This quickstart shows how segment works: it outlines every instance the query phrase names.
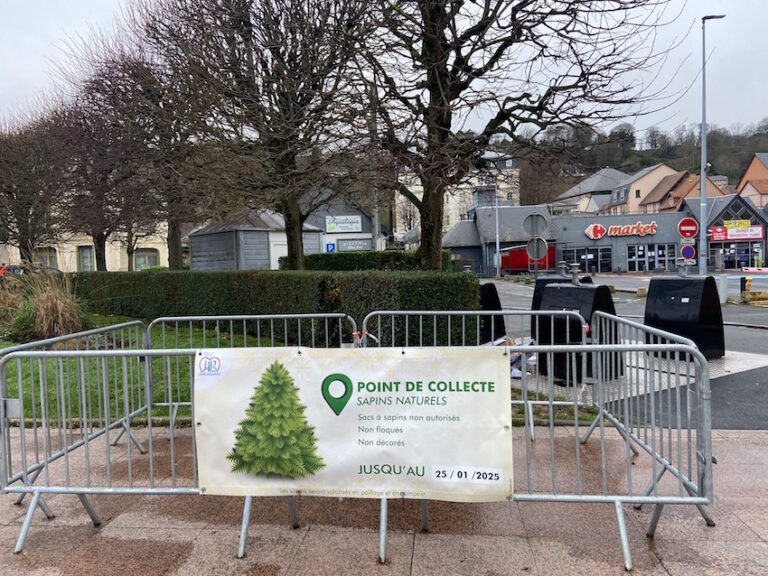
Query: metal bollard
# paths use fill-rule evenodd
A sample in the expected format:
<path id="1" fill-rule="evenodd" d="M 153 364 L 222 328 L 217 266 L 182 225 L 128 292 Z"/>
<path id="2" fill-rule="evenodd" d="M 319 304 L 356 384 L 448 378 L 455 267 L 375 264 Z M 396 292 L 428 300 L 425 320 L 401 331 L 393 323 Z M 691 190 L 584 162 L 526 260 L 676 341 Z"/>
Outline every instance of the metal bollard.
<path id="1" fill-rule="evenodd" d="M 568 266 L 566 261 L 562 260 L 563 261 L 559 261 L 557 268 L 560 275 L 565 277 L 568 275 L 567 272 L 567 268 Z"/>
<path id="2" fill-rule="evenodd" d="M 571 280 L 574 285 L 578 285 L 579 283 L 579 278 L 580 268 L 578 263 L 574 263 L 570 265 L 571 276 Z"/>

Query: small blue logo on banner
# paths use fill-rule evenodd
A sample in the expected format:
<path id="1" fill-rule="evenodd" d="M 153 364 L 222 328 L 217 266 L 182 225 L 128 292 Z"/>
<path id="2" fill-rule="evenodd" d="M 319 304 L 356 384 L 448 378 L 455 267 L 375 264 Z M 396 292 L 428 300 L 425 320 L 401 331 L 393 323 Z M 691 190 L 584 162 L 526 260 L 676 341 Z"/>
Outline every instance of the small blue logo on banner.
<path id="1" fill-rule="evenodd" d="M 198 362 L 198 366 L 200 375 L 219 375 L 221 367 L 221 360 L 216 356 L 206 354 L 201 356 Z"/>

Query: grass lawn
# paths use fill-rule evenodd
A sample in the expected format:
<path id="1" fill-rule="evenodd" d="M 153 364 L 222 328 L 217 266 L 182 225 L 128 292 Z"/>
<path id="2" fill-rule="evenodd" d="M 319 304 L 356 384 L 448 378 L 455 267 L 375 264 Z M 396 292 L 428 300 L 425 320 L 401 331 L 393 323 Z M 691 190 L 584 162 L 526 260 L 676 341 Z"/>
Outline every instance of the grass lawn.
<path id="1" fill-rule="evenodd" d="M 68 427 L 102 425 L 107 418 L 112 422 L 146 405 L 147 385 L 146 359 L 138 357 L 116 358 L 117 357 L 62 359 L 57 358 L 12 360 L 6 366 L 7 398 L 18 398 L 19 382 L 23 393 L 23 410 L 28 426 L 44 417 L 58 427 L 66 423 Z M 300 330 L 303 344 L 330 345 L 338 341 L 337 325 L 302 319 L 300 328 L 295 320 L 290 323 L 281 321 L 239 322 L 186 322 L 152 326 L 151 337 L 154 349 L 185 349 L 283 346 L 286 341 L 294 342 Z M 150 379 L 153 404 L 152 416 L 169 416 L 169 409 L 163 404 L 190 402 L 192 355 L 180 355 L 152 358 Z M 110 331 L 98 335 L 66 341 L 55 346 L 56 350 L 90 350 L 141 349 L 143 345 L 143 328 L 139 326 Z M 95 329 L 132 321 L 132 318 L 94 316 L 92 324 Z M 191 416 L 189 407 L 180 406 L 178 416 Z M 0 339 L 0 355 L 3 349 L 17 344 Z"/>

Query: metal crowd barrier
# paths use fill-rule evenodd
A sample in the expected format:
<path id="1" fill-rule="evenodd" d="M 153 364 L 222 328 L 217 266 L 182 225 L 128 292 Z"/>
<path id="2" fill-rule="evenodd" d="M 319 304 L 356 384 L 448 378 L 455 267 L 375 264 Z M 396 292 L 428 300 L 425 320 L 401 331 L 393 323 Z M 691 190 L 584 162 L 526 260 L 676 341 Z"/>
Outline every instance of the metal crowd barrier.
<path id="1" fill-rule="evenodd" d="M 0 359 L 0 492 L 33 495 L 15 550 L 21 552 L 36 509 L 40 507 L 49 519 L 55 516 L 42 498 L 44 494 L 76 494 L 96 526 L 101 522 L 87 498 L 91 494 L 198 494 L 196 451 L 191 427 L 178 429 L 179 416 L 193 418 L 193 361 L 197 348 L 231 346 L 289 346 L 338 347 L 356 337 L 356 323 L 344 314 L 162 318 L 145 327 L 140 321 L 4 349 Z M 157 422 L 168 423 L 168 438 L 159 444 L 152 431 Z M 292 498 L 287 497 L 292 524 L 298 525 Z M 123 432 L 132 440 L 122 448 L 114 448 Z M 144 349 L 160 342 L 166 349 Z"/>
<path id="2" fill-rule="evenodd" d="M 48 351 L 52 350 L 81 351 L 139 349 L 143 347 L 146 330 L 144 322 L 138 320 L 36 341 L 0 349 L 0 359 L 11 353 L 27 351 Z M 43 469 L 40 465 L 40 447 L 38 442 L 33 447 L 35 454 L 35 463 L 24 479 L 25 484 L 33 484 Z M 35 403 L 35 389 L 30 390 L 32 406 L 32 425 L 37 426 L 37 406 L 39 402 Z M 41 498 L 38 505 L 50 520 L 55 515 Z M 6 397 L 7 387 L 3 381 L 3 375 L 0 373 L 0 398 Z M 120 420 L 121 433 L 113 439 L 113 445 L 117 444 L 123 431 L 129 430 Z M 65 376 L 57 372 L 53 374 L 54 386 L 58 389 L 58 379 Z M 144 449 L 134 435 L 128 435 L 140 451 Z M 15 504 L 20 505 L 27 493 L 21 493 Z M 64 456 L 61 451 L 54 455 L 48 455 L 55 458 Z M 3 442 L 7 444 L 7 438 L 3 438 Z M 10 448 L 5 444 L 8 453 Z"/>
<path id="3" fill-rule="evenodd" d="M 520 395 L 515 401 L 524 426 L 513 431 L 516 460 L 513 499 L 519 501 L 597 503 L 614 504 L 626 568 L 632 565 L 622 505 L 655 505 L 647 535 L 653 536 L 663 507 L 669 504 L 696 504 L 709 524 L 711 519 L 704 507 L 712 503 L 711 421 L 708 364 L 694 346 L 671 335 L 608 315 L 596 314 L 589 325 L 577 313 L 568 311 L 375 312 L 366 317 L 359 333 L 353 320 L 341 314 L 269 316 L 159 318 L 148 327 L 144 342 L 155 349 L 16 350 L 0 357 L 0 490 L 33 496 L 15 550 L 21 551 L 37 506 L 44 509 L 43 494 L 77 494 L 95 525 L 101 522 L 88 501 L 89 494 L 199 494 L 193 429 L 176 427 L 180 411 L 193 411 L 193 356 L 196 348 L 252 345 L 342 347 L 350 344 L 404 347 L 421 346 L 463 346 L 481 346 L 480 327 L 494 315 L 504 315 L 505 334 L 491 333 L 491 342 L 504 347 L 516 372 L 512 382 Z M 545 322 L 553 329 L 557 319 L 577 322 L 581 329 L 565 340 L 574 344 L 542 345 L 530 339 Z M 386 559 L 387 500 L 381 500 L 380 559 Z M 246 497 L 238 556 L 243 555 L 252 499 Z M 168 441 L 158 442 L 152 431 L 159 418 L 168 418 Z M 565 377 L 551 369 L 542 372 L 537 361 L 544 358 L 550 368 L 557 357 L 565 359 Z M 114 439 L 125 432 L 135 441 L 114 448 Z M 422 501 L 422 524 L 429 528 L 428 506 Z M 290 521 L 297 526 L 296 512 L 289 498 Z M 112 341 L 134 346 L 135 338 Z M 533 420 L 544 421 L 534 436 Z"/>
<path id="4" fill-rule="evenodd" d="M 654 504 L 655 508 L 646 534 L 653 537 L 664 504 L 696 505 L 709 526 L 715 524 L 705 507 L 712 503 L 711 415 L 708 364 L 691 341 L 598 311 L 588 325 L 584 323 L 584 339 L 581 344 L 559 345 L 522 344 L 510 334 L 526 334 L 526 318 L 551 316 L 541 321 L 555 323 L 555 312 L 502 311 L 509 337 L 503 342 L 512 361 L 518 354 L 545 360 L 550 368 L 558 356 L 571 371 L 558 379 L 552 369 L 541 375 L 535 365 L 520 372 L 519 382 L 511 384 L 521 390 L 521 402 L 526 403 L 524 432 L 513 437 L 516 468 L 513 500 L 523 502 L 613 503 L 626 569 L 633 568 L 622 505 Z M 483 316 L 501 312 L 384 312 L 374 312 L 364 319 L 361 333 L 371 341 L 367 345 L 394 346 L 480 345 L 476 339 L 465 337 L 466 326 L 476 326 Z M 548 437 L 542 442 L 534 442 L 531 405 L 544 405 Z M 380 559 L 386 558 L 386 500 L 381 503 Z M 562 428 L 556 424 L 565 424 L 573 428 L 571 453 L 563 452 Z M 405 324 L 428 328 L 427 337 L 413 343 Z M 599 430 L 597 447 L 583 446 L 595 430 Z M 422 528 L 428 529 L 428 507 L 422 502 Z M 568 406 L 569 411 L 565 419 L 558 417 L 557 410 Z M 605 428 L 616 428 L 620 437 L 612 439 Z M 577 371 L 578 363 L 589 362 L 590 370 Z"/>

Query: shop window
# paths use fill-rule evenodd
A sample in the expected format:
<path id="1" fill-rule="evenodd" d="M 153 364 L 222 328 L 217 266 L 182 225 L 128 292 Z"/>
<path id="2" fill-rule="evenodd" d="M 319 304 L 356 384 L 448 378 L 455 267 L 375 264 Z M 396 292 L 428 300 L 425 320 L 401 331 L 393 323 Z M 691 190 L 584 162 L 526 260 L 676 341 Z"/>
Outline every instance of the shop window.
<path id="1" fill-rule="evenodd" d="M 159 257 L 159 251 L 156 249 L 141 248 L 136 250 L 134 255 L 135 269 L 136 271 L 152 267 L 160 266 Z"/>
<path id="2" fill-rule="evenodd" d="M 612 272 L 612 248 L 599 248 L 599 272 Z"/>
<path id="3" fill-rule="evenodd" d="M 87 272 L 95 270 L 95 263 L 94 246 L 77 246 L 77 270 L 80 272 Z"/>
<path id="4" fill-rule="evenodd" d="M 33 252 L 33 262 L 37 265 L 47 268 L 58 269 L 57 254 L 55 248 L 49 247 L 39 248 Z"/>

